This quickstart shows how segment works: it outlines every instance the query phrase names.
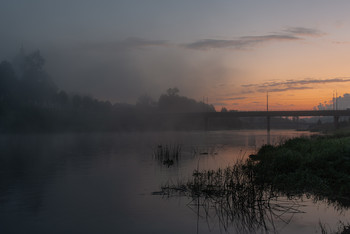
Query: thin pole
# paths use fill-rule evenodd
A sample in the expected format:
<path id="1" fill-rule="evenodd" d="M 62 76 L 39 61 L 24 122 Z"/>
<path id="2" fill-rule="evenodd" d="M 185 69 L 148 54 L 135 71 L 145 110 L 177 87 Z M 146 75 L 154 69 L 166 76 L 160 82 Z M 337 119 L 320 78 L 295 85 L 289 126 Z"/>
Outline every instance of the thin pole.
<path id="1" fill-rule="evenodd" d="M 267 93 L 267 113 L 268 111 L 268 91 Z"/>
<path id="2" fill-rule="evenodd" d="M 267 144 L 270 144 L 270 116 L 267 114 Z M 268 90 L 267 93 L 267 104 L 266 109 L 267 107 L 267 111 L 268 113 Z"/>

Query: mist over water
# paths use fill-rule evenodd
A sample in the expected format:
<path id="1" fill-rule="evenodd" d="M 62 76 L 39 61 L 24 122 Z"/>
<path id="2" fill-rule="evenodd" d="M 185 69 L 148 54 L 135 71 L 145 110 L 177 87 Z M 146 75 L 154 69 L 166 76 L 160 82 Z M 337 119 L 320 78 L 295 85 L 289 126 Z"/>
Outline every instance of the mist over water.
<path id="1" fill-rule="evenodd" d="M 191 201 L 186 198 L 170 198 L 151 194 L 160 190 L 160 185 L 185 179 L 192 175 L 194 169 L 214 169 L 231 165 L 239 158 L 245 158 L 266 142 L 266 131 L 245 131 L 179 132 L 118 133 L 60 134 L 25 134 L 0 135 L 1 156 L 0 207 L 1 224 L 0 229 L 2 233 L 141 233 L 149 232 L 156 233 L 196 233 L 198 224 L 199 233 L 216 233 L 222 228 L 215 218 L 207 220 L 201 217 L 197 220 L 197 216 L 187 204 Z M 298 207 L 305 213 L 295 214 L 288 224 L 276 220 L 277 229 L 284 233 L 309 233 L 318 228 L 318 219 L 332 226 L 345 217 L 346 211 L 339 212 L 323 203 L 313 203 L 305 198 L 305 201 L 298 201 Z M 161 145 L 177 145 L 181 145 L 181 154 L 178 161 L 168 167 L 154 157 L 155 149 Z M 271 131 L 271 140 L 276 143 L 285 139 L 310 133 L 287 130 Z M 301 225 L 301 220 L 308 225 Z"/>
<path id="2" fill-rule="evenodd" d="M 218 175 L 229 166 L 238 165 L 237 161 L 257 157 L 257 151 L 266 144 L 276 145 L 296 136 L 313 135 L 308 131 L 328 131 L 337 128 L 349 129 L 350 121 L 347 110 L 350 106 L 350 77 L 349 73 L 350 47 L 349 1 L 336 2 L 315 0 L 301 1 L 187 1 L 162 1 L 108 0 L 92 1 L 1 0 L 0 8 L 0 233 L 181 233 L 320 233 L 323 226 L 332 234 L 342 225 L 348 225 L 349 211 L 340 205 L 304 194 L 293 199 L 259 190 L 247 183 L 240 187 L 243 192 L 229 201 L 220 199 L 210 204 L 208 197 L 186 196 L 181 188 L 175 193 L 165 193 L 162 189 L 204 175 L 199 171 L 220 169 Z M 331 155 L 340 161 L 306 165 L 306 172 L 310 167 L 330 169 L 337 171 L 350 160 L 350 147 L 336 139 L 332 149 L 323 151 L 325 160 Z M 315 116 L 311 118 L 298 116 L 265 116 L 267 111 L 314 110 L 313 114 L 321 114 L 315 110 L 338 110 L 331 116 Z M 345 195 L 350 184 L 347 172 L 334 183 Z M 305 158 L 303 154 L 296 152 L 297 159 Z M 251 112 L 238 117 L 235 112 Z M 318 161 L 318 152 L 310 153 Z M 337 178 L 331 172 L 327 179 Z M 309 176 L 301 173 L 301 179 Z"/>

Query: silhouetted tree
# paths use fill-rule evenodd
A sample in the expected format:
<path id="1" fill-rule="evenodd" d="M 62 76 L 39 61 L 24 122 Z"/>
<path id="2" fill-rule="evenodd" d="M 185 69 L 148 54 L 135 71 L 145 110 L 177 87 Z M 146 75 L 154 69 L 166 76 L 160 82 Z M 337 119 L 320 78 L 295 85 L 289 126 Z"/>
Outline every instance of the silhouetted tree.
<path id="1" fill-rule="evenodd" d="M 159 110 L 161 111 L 172 112 L 207 112 L 207 111 L 211 112 L 215 112 L 215 109 L 213 105 L 209 105 L 202 102 L 198 102 L 193 99 L 178 95 L 179 91 L 179 89 L 175 88 L 171 88 L 167 90 L 167 94 L 162 94 L 159 99 L 158 104 Z"/>
<path id="2" fill-rule="evenodd" d="M 13 61 L 12 64 L 6 61 L 0 62 L 0 132 L 7 131 L 73 131 L 135 130 L 174 129 L 201 129 L 202 124 L 195 119 L 179 118 L 174 114 L 174 118 L 170 115 L 159 115 L 159 111 L 164 112 L 196 112 L 215 111 L 213 106 L 179 95 L 179 89 L 175 87 L 167 89 L 165 93 L 160 96 L 158 103 L 146 94 L 139 97 L 135 105 L 119 103 L 113 105 L 108 101 L 100 101 L 89 96 L 75 95 L 69 95 L 63 90 L 59 91 L 54 83 L 44 69 L 45 61 L 38 50 L 28 54 L 21 48 L 20 52 Z"/>
<path id="3" fill-rule="evenodd" d="M 180 90 L 176 87 L 172 88 L 169 88 L 167 91 L 167 95 L 170 96 L 174 96 L 178 95 L 179 91 Z"/>
<path id="4" fill-rule="evenodd" d="M 228 112 L 228 110 L 224 107 L 222 107 L 221 112 Z"/>
<path id="5" fill-rule="evenodd" d="M 24 63 L 22 64 L 21 71 L 22 75 L 20 85 L 20 89 L 23 99 L 30 103 L 39 104 L 43 105 L 52 102 L 54 97 L 57 92 L 57 88 L 53 81 L 50 78 L 43 68 L 45 63 L 45 59 L 41 56 L 39 51 L 34 51 L 25 57 Z"/>
<path id="6" fill-rule="evenodd" d="M 5 101 L 5 100 L 9 101 L 9 100 L 14 98 L 16 86 L 17 86 L 17 81 L 13 67 L 10 62 L 4 61 L 0 63 L 0 101 Z"/>

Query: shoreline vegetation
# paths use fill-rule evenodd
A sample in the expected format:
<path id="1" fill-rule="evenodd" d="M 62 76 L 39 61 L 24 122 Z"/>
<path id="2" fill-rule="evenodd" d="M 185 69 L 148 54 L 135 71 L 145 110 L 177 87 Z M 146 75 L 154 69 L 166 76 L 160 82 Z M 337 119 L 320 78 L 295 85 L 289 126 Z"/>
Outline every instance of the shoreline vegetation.
<path id="1" fill-rule="evenodd" d="M 308 137 L 300 137 L 288 140 L 278 146 L 265 145 L 261 147 L 257 154 L 252 156 L 248 164 L 253 164 L 253 170 L 256 176 L 256 183 L 261 184 L 267 184 L 273 187 L 274 190 L 292 196 L 305 194 L 314 196 L 315 199 L 325 200 L 343 207 L 350 207 L 350 133 L 336 133 L 332 135 L 319 135 Z"/>
<path id="2" fill-rule="evenodd" d="M 340 132 L 329 135 L 316 135 L 308 137 L 299 137 L 287 140 L 275 146 L 269 145 L 262 146 L 255 155 L 251 155 L 247 160 L 239 160 L 232 166 L 215 170 L 194 170 L 192 177 L 182 182 L 162 186 L 162 194 L 166 196 L 186 196 L 194 200 L 203 201 L 199 206 L 206 207 L 217 207 L 214 209 L 223 215 L 223 210 L 227 218 L 234 222 L 236 216 L 245 220 L 247 230 L 268 229 L 274 224 L 267 225 L 268 214 L 275 213 L 271 204 L 279 197 L 285 197 L 291 201 L 296 198 L 308 197 L 316 201 L 324 201 L 340 210 L 350 208 L 350 132 Z M 278 207 L 278 210 L 284 210 L 286 215 L 289 211 L 296 213 L 300 211 L 292 207 Z M 349 233 L 350 227 L 348 223 L 335 233 Z M 320 224 L 322 233 L 327 233 L 324 227 Z M 227 222 L 223 227 L 227 229 Z"/>

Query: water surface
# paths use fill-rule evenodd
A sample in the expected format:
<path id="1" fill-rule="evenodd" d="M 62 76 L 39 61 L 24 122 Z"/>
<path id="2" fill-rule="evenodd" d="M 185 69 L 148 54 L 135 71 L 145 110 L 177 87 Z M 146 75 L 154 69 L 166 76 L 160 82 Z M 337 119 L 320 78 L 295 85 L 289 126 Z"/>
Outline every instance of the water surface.
<path id="1" fill-rule="evenodd" d="M 40 134 L 18 135 L 0 135 L 0 233 L 219 233 L 227 228 L 230 233 L 240 233 L 239 226 L 243 224 L 239 218 L 225 227 L 214 209 L 207 213 L 192 204 L 191 199 L 184 197 L 169 197 L 151 194 L 160 190 L 160 186 L 167 183 L 175 183 L 191 176 L 194 169 L 213 169 L 233 164 L 238 158 L 245 158 L 266 143 L 266 132 L 262 130 L 249 130 L 243 131 L 179 132 L 115 133 L 87 134 Z M 291 206 L 301 212 L 288 212 L 273 220 L 274 231 L 281 233 L 320 233 L 319 222 L 326 224 L 331 229 L 336 230 L 340 220 L 346 223 L 350 216 L 348 211 L 320 202 L 314 203 L 311 199 L 305 198 L 292 201 Z M 156 159 L 153 154 L 159 145 L 181 145 L 181 155 L 179 160 L 169 167 Z M 301 135 L 309 135 L 309 132 L 298 132 L 290 130 L 277 130 L 271 132 L 271 143 L 276 144 L 286 139 Z"/>

